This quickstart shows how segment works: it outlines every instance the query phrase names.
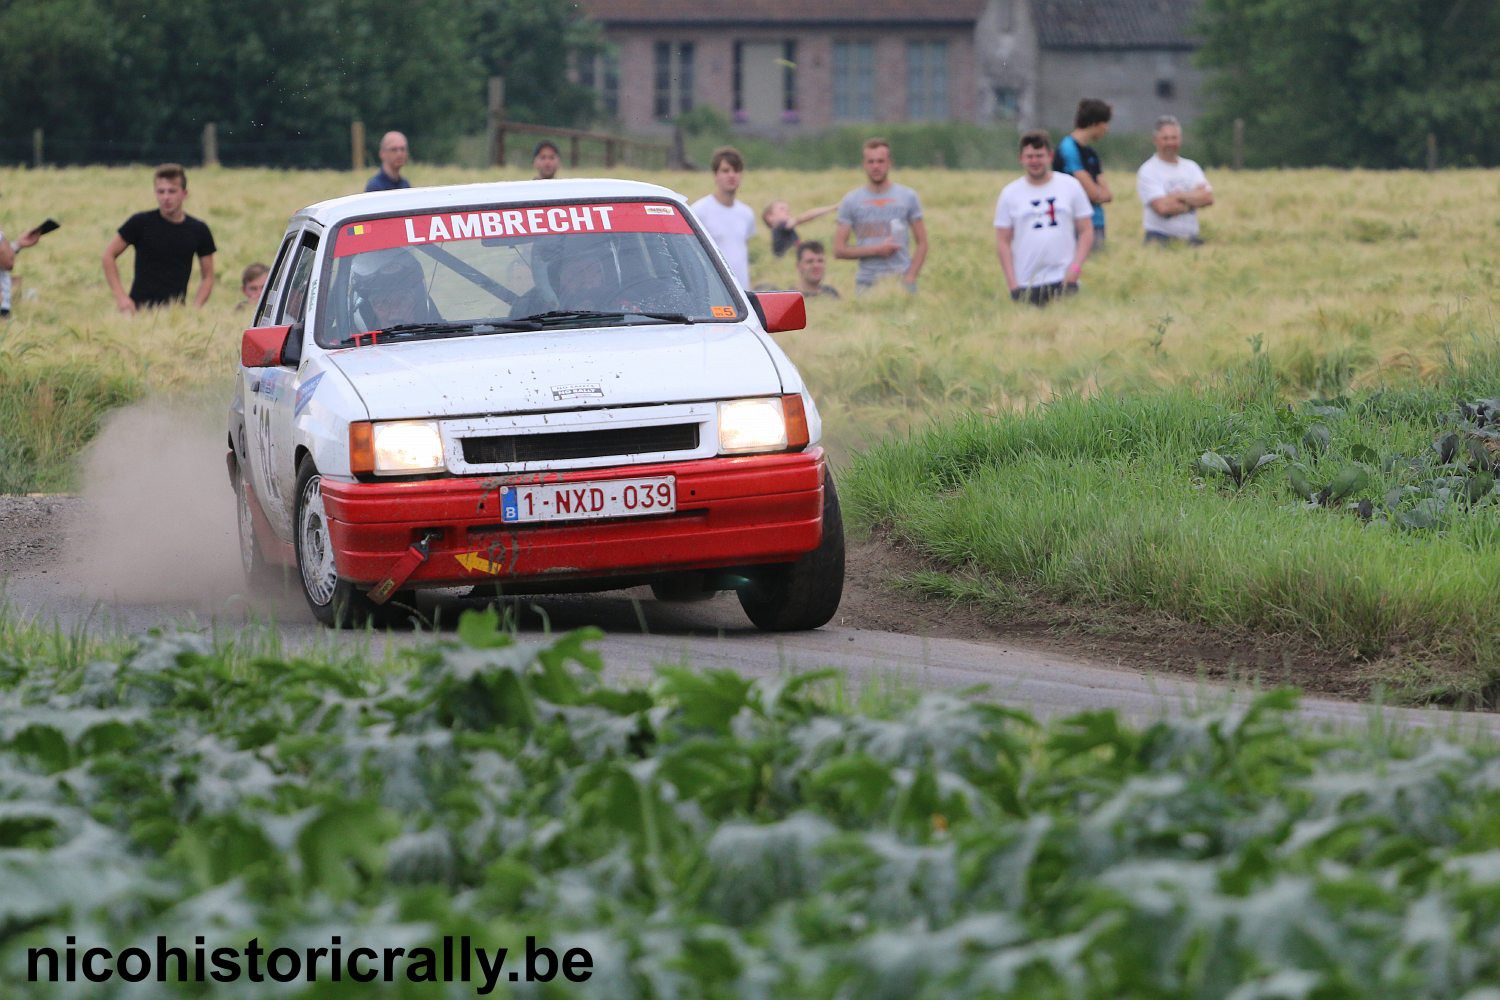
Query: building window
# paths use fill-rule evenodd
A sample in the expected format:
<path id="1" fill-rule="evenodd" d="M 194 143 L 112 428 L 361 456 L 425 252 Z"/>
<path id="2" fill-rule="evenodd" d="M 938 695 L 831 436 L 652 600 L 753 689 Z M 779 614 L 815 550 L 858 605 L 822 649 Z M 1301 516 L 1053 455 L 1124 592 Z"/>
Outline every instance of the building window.
<path id="1" fill-rule="evenodd" d="M 994 115 L 996 119 L 1006 121 L 1016 121 L 1019 116 L 1020 91 L 1008 87 L 998 86 L 993 89 L 995 104 Z"/>
<path id="2" fill-rule="evenodd" d="M 661 121 L 693 109 L 693 69 L 694 43 L 688 42 L 657 41 L 654 45 L 654 116 Z"/>
<path id="3" fill-rule="evenodd" d="M 761 121 L 764 117 L 768 88 L 776 103 L 769 114 L 778 115 L 783 124 L 796 123 L 798 119 L 796 63 L 797 45 L 796 40 L 788 39 L 778 43 L 749 42 L 738 40 L 733 43 L 732 94 L 734 118 L 737 123 Z M 767 48 L 777 53 L 774 61 L 768 61 Z"/>
<path id="4" fill-rule="evenodd" d="M 949 118 L 948 46 L 945 41 L 909 42 L 907 46 L 907 117 L 911 120 L 945 120 Z"/>
<path id="5" fill-rule="evenodd" d="M 783 111 L 785 115 L 795 120 L 797 109 L 796 89 L 797 49 L 796 41 L 788 39 L 783 44 L 783 86 L 784 102 Z"/>
<path id="6" fill-rule="evenodd" d="M 833 48 L 833 118 L 840 120 L 874 120 L 874 42 L 835 42 Z"/>
<path id="7" fill-rule="evenodd" d="M 1173 99 L 1175 96 L 1175 82 L 1171 79 L 1157 79 L 1155 86 L 1155 92 L 1157 97 L 1161 99 Z"/>
<path id="8" fill-rule="evenodd" d="M 580 59 L 578 65 L 577 80 L 580 85 L 593 91 L 597 96 L 601 113 L 608 118 L 618 118 L 619 63 L 617 51 L 608 50 L 602 53 Z"/>

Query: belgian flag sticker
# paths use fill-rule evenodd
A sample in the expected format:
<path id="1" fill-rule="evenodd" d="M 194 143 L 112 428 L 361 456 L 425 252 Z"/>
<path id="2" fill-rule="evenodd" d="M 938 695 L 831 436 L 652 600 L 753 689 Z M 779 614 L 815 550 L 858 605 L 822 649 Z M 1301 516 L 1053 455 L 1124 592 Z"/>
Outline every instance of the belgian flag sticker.
<path id="1" fill-rule="evenodd" d="M 355 224 L 348 227 L 345 234 L 352 237 L 363 235 L 365 231 L 365 226 L 362 224 Z"/>

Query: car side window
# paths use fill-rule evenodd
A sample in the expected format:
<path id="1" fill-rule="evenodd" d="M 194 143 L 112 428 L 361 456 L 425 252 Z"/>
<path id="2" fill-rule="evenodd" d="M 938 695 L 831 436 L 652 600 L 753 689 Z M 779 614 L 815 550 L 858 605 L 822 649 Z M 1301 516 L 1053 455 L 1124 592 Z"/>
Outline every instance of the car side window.
<path id="1" fill-rule="evenodd" d="M 258 327 L 269 324 L 288 274 L 291 268 L 291 250 L 297 235 L 295 231 L 285 235 L 271 272 L 268 291 L 264 294 L 255 315 L 253 325 Z"/>
<path id="2" fill-rule="evenodd" d="M 319 241 L 317 235 L 309 232 L 302 236 L 291 269 L 286 292 L 283 297 L 278 316 L 278 323 L 289 325 L 304 322 L 309 294 L 314 262 Z"/>

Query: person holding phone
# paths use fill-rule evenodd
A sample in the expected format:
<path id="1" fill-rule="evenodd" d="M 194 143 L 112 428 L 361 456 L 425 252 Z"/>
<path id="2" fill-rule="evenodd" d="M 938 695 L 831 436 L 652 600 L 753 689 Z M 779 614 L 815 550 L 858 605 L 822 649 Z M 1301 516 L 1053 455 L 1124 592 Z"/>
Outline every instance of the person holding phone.
<path id="1" fill-rule="evenodd" d="M 9 319 L 12 307 L 11 295 L 12 283 L 12 272 L 16 256 L 20 251 L 37 243 L 43 233 L 57 228 L 57 224 L 49 219 L 43 225 L 27 232 L 17 241 L 13 243 L 5 237 L 3 231 L 0 231 L 0 319 Z"/>

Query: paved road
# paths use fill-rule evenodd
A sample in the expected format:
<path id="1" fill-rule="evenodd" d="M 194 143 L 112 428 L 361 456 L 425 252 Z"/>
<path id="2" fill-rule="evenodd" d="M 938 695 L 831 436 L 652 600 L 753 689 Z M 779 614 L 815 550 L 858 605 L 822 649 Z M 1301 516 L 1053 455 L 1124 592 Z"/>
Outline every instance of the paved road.
<path id="1" fill-rule="evenodd" d="M 1251 694 L 1218 685 L 1084 661 L 1010 645 L 838 627 L 791 635 L 764 635 L 749 626 L 732 595 L 692 604 L 668 605 L 655 602 L 644 591 L 535 599 L 519 624 L 524 635 L 541 636 L 547 627 L 558 630 L 594 623 L 607 631 L 601 647 L 610 674 L 646 677 L 656 665 L 678 663 L 729 668 L 754 677 L 833 666 L 844 672 L 851 689 L 874 683 L 909 688 L 961 690 L 984 687 L 985 696 L 1045 718 L 1090 709 L 1115 708 L 1137 723 L 1202 707 L 1243 704 Z M 329 632 L 315 625 L 295 592 L 250 608 L 239 594 L 206 590 L 194 600 L 120 599 L 87 595 L 60 573 L 31 570 L 11 575 L 4 595 L 14 611 L 71 629 L 83 627 L 136 634 L 166 624 L 234 631 L 247 627 L 276 627 L 286 649 L 369 643 L 377 654 L 389 643 L 405 646 L 433 641 L 430 631 L 379 636 Z M 1388 709 L 1321 699 L 1306 699 L 1301 715 L 1318 724 L 1363 727 L 1377 716 L 1398 727 L 1500 735 L 1500 715 Z M 447 597 L 423 601 L 423 608 L 449 623 L 474 602 Z"/>

